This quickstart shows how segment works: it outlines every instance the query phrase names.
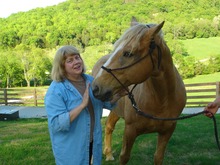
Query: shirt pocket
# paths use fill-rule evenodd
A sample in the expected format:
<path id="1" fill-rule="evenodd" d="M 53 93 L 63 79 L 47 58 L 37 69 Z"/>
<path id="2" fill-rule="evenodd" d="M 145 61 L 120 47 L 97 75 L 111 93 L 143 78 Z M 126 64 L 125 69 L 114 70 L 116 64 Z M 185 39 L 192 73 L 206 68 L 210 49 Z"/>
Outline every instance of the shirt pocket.
<path id="1" fill-rule="evenodd" d="M 78 106 L 82 103 L 82 96 L 81 95 L 73 94 L 73 92 L 71 96 L 71 94 L 67 97 L 67 101 L 66 106 L 67 104 L 67 110 L 69 111 Z"/>

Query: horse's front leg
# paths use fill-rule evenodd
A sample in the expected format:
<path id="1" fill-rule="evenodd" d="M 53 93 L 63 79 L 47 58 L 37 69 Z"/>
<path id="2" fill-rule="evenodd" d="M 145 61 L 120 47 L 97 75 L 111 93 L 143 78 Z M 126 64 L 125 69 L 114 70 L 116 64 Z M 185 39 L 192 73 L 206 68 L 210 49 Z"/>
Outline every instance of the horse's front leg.
<path id="1" fill-rule="evenodd" d="M 119 117 L 112 111 L 111 111 L 106 121 L 105 128 L 104 146 L 104 150 L 103 152 L 105 156 L 106 154 L 106 161 L 113 160 L 114 160 L 114 158 L 112 154 L 111 141 L 112 143 L 112 133 L 115 127 L 115 125 L 119 119 Z"/>
<path id="2" fill-rule="evenodd" d="M 125 127 L 123 139 L 123 144 L 122 149 L 120 155 L 120 164 L 123 165 L 124 165 L 129 161 L 132 147 L 135 141 L 136 137 L 137 136 L 136 131 L 133 127 L 132 125 L 127 125 L 126 123 Z"/>
<path id="3" fill-rule="evenodd" d="M 162 165 L 163 161 L 166 148 L 167 144 L 168 144 L 169 140 L 173 133 L 175 129 L 176 125 L 176 123 L 173 123 L 171 127 L 167 130 L 163 132 L 159 133 L 158 134 L 158 138 L 156 151 L 154 155 L 154 165 Z"/>

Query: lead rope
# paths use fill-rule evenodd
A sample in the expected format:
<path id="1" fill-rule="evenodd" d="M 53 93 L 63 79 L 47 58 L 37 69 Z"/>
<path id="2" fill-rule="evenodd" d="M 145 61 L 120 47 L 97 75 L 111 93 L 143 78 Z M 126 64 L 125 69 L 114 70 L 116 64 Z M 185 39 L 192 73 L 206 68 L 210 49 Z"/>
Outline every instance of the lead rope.
<path id="1" fill-rule="evenodd" d="M 151 40 L 150 47 L 149 51 L 147 55 L 141 58 L 137 61 L 127 66 L 119 68 L 114 69 L 108 68 L 107 68 L 104 66 L 101 67 L 102 69 L 111 74 L 122 87 L 127 91 L 128 95 L 129 98 L 131 102 L 133 107 L 136 111 L 136 113 L 147 118 L 149 118 L 155 120 L 161 120 L 168 121 L 177 120 L 181 120 L 197 116 L 203 114 L 207 113 L 209 111 L 204 111 L 189 115 L 185 116 L 183 116 L 175 118 L 159 118 L 146 113 L 145 113 L 138 108 L 134 99 L 134 97 L 132 93 L 137 84 L 135 84 L 131 90 L 130 92 L 129 89 L 125 87 L 125 85 L 116 77 L 112 71 L 121 70 L 128 68 L 136 64 L 142 60 L 149 54 L 152 62 L 153 63 L 153 67 L 154 69 L 154 64 L 153 60 L 152 55 L 153 50 L 156 48 L 158 49 L 158 68 L 160 67 L 161 57 L 161 52 L 160 48 L 157 44 L 156 45 L 154 40 Z M 216 141 L 219 150 L 220 152 L 220 146 L 219 142 L 217 126 L 215 117 L 212 113 L 213 125 L 214 123 L 214 129 Z"/>
<path id="2" fill-rule="evenodd" d="M 172 121 L 177 120 L 181 120 L 194 117 L 199 115 L 207 113 L 207 111 L 204 111 L 200 112 L 185 116 L 183 116 L 175 118 L 159 118 L 146 113 L 145 113 L 138 108 L 133 95 L 132 93 L 134 89 L 137 85 L 136 83 L 131 90 L 130 92 L 121 82 L 112 72 L 112 69 L 107 68 L 103 66 L 102 65 L 102 69 L 103 69 L 112 75 L 119 83 L 128 93 L 128 96 L 131 102 L 133 107 L 136 111 L 136 113 L 147 118 L 149 118 L 155 120 Z M 212 113 L 212 117 L 214 126 L 215 139 L 216 139 L 217 146 L 220 152 L 220 145 L 219 140 L 217 127 L 216 120 L 215 116 Z"/>
<path id="3" fill-rule="evenodd" d="M 133 92 L 129 92 L 129 95 L 128 96 L 131 102 L 133 107 L 136 111 L 136 113 L 147 118 L 149 118 L 155 120 L 172 121 L 177 120 L 181 120 L 194 117 L 202 114 L 208 113 L 209 112 L 205 110 L 200 112 L 189 115 L 179 117 L 175 118 L 161 118 L 153 116 L 149 114 L 145 113 L 138 108 L 134 99 L 134 97 L 132 93 Z M 214 126 L 215 139 L 216 139 L 217 146 L 220 152 L 220 146 L 218 134 L 216 119 L 213 113 L 212 114 L 212 118 Z M 211 113 L 210 111 L 209 113 Z"/>

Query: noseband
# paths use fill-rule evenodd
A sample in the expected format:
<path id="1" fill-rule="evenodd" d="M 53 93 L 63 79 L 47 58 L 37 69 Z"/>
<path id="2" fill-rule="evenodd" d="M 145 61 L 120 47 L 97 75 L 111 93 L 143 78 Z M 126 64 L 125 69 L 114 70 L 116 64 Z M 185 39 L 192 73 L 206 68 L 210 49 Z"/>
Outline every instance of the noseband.
<path id="1" fill-rule="evenodd" d="M 134 96 L 132 93 L 137 84 L 134 85 L 130 91 L 129 90 L 115 75 L 113 72 L 114 71 L 123 70 L 133 66 L 141 61 L 149 55 L 150 55 L 151 60 L 153 65 L 153 68 L 155 68 L 153 60 L 152 54 L 155 48 L 157 48 L 158 52 L 158 70 L 161 62 L 162 54 L 160 47 L 156 44 L 154 40 L 151 40 L 150 44 L 150 48 L 147 54 L 135 62 L 129 65 L 119 68 L 113 68 L 115 69 L 108 68 L 104 66 L 100 67 L 112 75 L 124 89 L 128 92 L 128 96 L 131 102 L 133 107 L 136 111 L 136 113 L 144 117 L 155 120 L 164 121 L 172 121 L 181 120 L 197 116 L 202 114 L 209 113 L 211 113 L 205 110 L 201 112 L 196 113 L 189 115 L 173 118 L 162 118 L 154 116 L 151 115 L 144 112 L 139 109 L 134 98 Z M 214 129 L 217 146 L 220 152 L 220 142 L 219 142 L 217 126 L 215 117 L 213 114 L 212 120 L 213 118 Z"/>
<path id="2" fill-rule="evenodd" d="M 162 55 L 160 47 L 156 44 L 154 40 L 152 39 L 150 43 L 150 48 L 147 54 L 133 63 L 129 65 L 123 67 L 111 69 L 112 68 L 108 68 L 104 66 L 101 66 L 102 70 L 103 68 L 104 70 L 112 75 L 124 89 L 128 92 L 129 98 L 132 97 L 133 99 L 133 95 L 132 92 L 134 88 L 135 88 L 137 84 L 136 83 L 130 92 L 121 81 L 117 78 L 113 72 L 113 71 L 117 71 L 126 69 L 131 67 L 145 59 L 149 54 L 153 65 L 153 68 L 155 68 L 153 60 L 152 54 L 155 48 L 157 48 L 158 52 L 158 69 L 159 69 L 161 61 L 161 57 Z"/>
<path id="3" fill-rule="evenodd" d="M 132 93 L 134 89 L 137 85 L 137 84 L 134 85 L 130 91 L 129 90 L 115 75 L 113 72 L 114 71 L 123 70 L 133 66 L 136 64 L 137 64 L 144 59 L 149 55 L 150 55 L 151 61 L 153 65 L 153 68 L 155 68 L 154 62 L 153 59 L 153 52 L 156 47 L 158 51 L 158 69 L 159 69 L 161 61 L 162 54 L 161 51 L 160 47 L 155 43 L 154 39 L 152 39 L 150 43 L 149 49 L 150 48 L 147 54 L 133 63 L 129 65 L 119 68 L 113 68 L 115 69 L 108 68 L 104 66 L 100 67 L 103 69 L 107 72 L 111 74 L 123 88 L 127 91 L 128 95 L 129 98 L 131 102 L 133 107 L 136 111 L 136 112 L 140 114 L 141 110 L 137 108 L 136 101 L 135 101 L 133 93 Z"/>

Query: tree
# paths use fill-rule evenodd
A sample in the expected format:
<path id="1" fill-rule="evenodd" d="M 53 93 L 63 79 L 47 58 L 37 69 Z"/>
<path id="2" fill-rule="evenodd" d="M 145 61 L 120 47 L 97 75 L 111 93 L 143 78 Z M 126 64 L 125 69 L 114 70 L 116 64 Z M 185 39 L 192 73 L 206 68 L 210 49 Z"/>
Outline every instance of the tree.
<path id="1" fill-rule="evenodd" d="M 0 46 L 1 44 L 0 48 L 4 49 L 5 48 L 12 48 L 16 46 L 17 43 L 18 45 L 19 41 L 19 37 L 18 37 L 16 32 L 14 30 L 10 29 L 0 32 Z"/>
<path id="2" fill-rule="evenodd" d="M 22 45 L 17 46 L 16 49 L 16 53 L 19 59 L 20 63 L 20 67 L 22 68 L 24 76 L 23 76 L 26 82 L 28 87 L 30 87 L 30 83 L 32 79 L 36 87 L 38 81 L 41 82 L 47 77 L 47 74 L 51 68 L 51 61 L 49 57 L 46 53 L 45 50 L 39 48 L 26 46 L 21 44 Z"/>
<path id="3" fill-rule="evenodd" d="M 32 76 L 30 72 L 31 66 L 32 61 L 33 63 L 33 58 L 31 52 L 31 48 L 25 45 L 21 44 L 22 45 L 18 45 L 15 49 L 15 50 L 20 62 L 20 67 L 22 68 L 24 76 L 24 78 L 26 82 L 28 87 L 30 87 L 30 81 L 32 78 Z"/>
<path id="4" fill-rule="evenodd" d="M 30 53 L 34 54 L 31 56 L 34 57 L 33 64 L 32 62 L 31 67 L 29 72 L 30 72 L 32 76 L 32 80 L 34 81 L 34 86 L 37 86 L 38 82 L 41 85 L 43 85 L 43 83 L 48 77 L 48 75 L 52 67 L 51 60 L 48 55 L 47 55 L 45 50 L 37 48 L 32 48 L 32 52 Z"/>
<path id="5" fill-rule="evenodd" d="M 196 61 L 195 64 L 195 74 L 198 75 L 202 75 L 204 72 L 206 68 L 206 66 L 203 62 L 199 61 Z"/>
<path id="6" fill-rule="evenodd" d="M 21 70 L 17 56 L 15 55 L 13 51 L 1 51 L 0 54 L 0 59 L 1 57 L 0 64 L 0 79 L 2 83 L 2 87 L 7 87 L 7 88 L 20 85 L 22 82 L 23 77 L 22 70 Z"/>

